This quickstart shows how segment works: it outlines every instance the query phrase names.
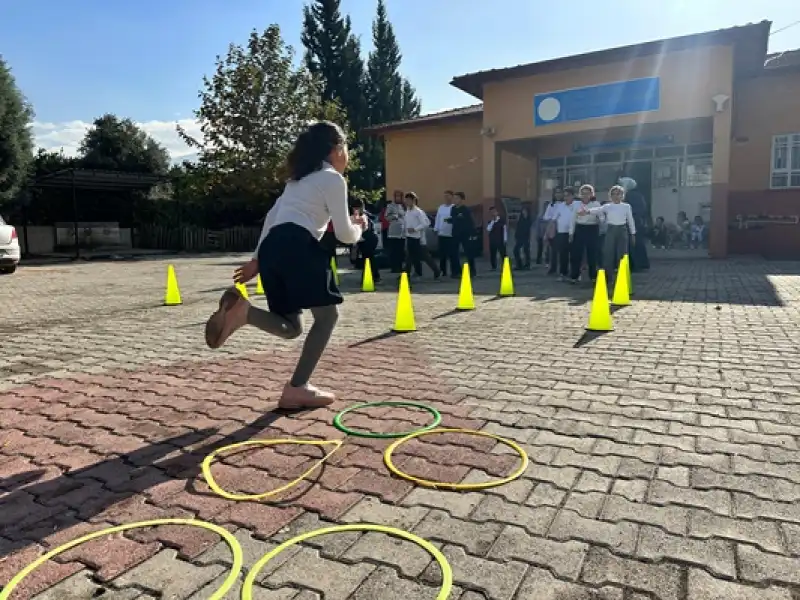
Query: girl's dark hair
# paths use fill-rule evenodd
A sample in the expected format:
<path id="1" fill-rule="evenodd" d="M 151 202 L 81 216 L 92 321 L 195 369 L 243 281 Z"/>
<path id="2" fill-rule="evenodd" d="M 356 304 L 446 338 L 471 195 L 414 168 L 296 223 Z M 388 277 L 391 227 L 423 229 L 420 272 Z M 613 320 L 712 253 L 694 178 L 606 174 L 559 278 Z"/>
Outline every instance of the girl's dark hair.
<path id="1" fill-rule="evenodd" d="M 347 142 L 343 130 L 336 124 L 329 121 L 318 121 L 311 125 L 299 136 L 287 158 L 287 169 L 290 180 L 298 181 L 322 168 L 322 164 L 336 147 Z"/>

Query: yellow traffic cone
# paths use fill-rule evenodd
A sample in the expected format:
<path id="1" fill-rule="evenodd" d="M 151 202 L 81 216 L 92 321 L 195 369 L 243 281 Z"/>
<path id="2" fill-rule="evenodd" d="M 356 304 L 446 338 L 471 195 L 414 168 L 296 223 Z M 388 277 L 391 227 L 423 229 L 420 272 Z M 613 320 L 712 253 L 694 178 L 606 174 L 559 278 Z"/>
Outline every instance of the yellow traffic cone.
<path id="1" fill-rule="evenodd" d="M 625 264 L 625 273 L 626 273 L 629 296 L 633 295 L 632 275 L 631 274 L 629 254 L 624 254 L 622 260 Z"/>
<path id="2" fill-rule="evenodd" d="M 416 331 L 416 327 L 408 276 L 404 271 L 401 276 L 400 285 L 397 302 L 395 323 L 393 331 L 399 333 Z"/>
<path id="3" fill-rule="evenodd" d="M 239 283 L 235 284 L 236 289 L 240 292 L 244 299 L 249 299 L 249 296 L 246 288 L 244 284 Z"/>
<path id="4" fill-rule="evenodd" d="M 628 266 L 628 262 L 627 255 L 624 255 L 620 261 L 620 262 L 614 287 L 611 303 L 617 306 L 627 306 L 631 304 L 630 297 Z"/>
<path id="5" fill-rule="evenodd" d="M 375 286 L 373 277 L 371 269 L 371 263 L 369 258 L 366 258 L 364 264 L 364 268 L 362 284 L 362 292 L 375 292 Z"/>
<path id="6" fill-rule="evenodd" d="M 458 302 L 456 310 L 463 311 L 475 310 L 475 305 L 471 281 L 471 276 L 468 263 L 463 265 L 462 275 L 459 292 Z"/>
<path id="7" fill-rule="evenodd" d="M 265 294 L 261 278 L 259 273 L 257 280 L 257 281 L 255 293 L 257 295 L 265 295 Z"/>
<path id="8" fill-rule="evenodd" d="M 335 282 L 337 286 L 340 285 L 340 280 L 337 267 L 336 258 L 332 256 L 331 261 L 331 269 L 333 273 L 334 279 Z"/>
<path id="9" fill-rule="evenodd" d="M 515 295 L 509 258 L 505 256 L 503 263 L 499 296 L 513 296 Z"/>
<path id="10" fill-rule="evenodd" d="M 169 265 L 167 275 L 166 289 L 164 301 L 164 306 L 172 306 L 181 305 L 182 301 L 177 279 L 173 265 Z"/>
<path id="11" fill-rule="evenodd" d="M 589 320 L 587 328 L 588 331 L 612 331 L 613 327 L 608 296 L 608 292 L 606 280 L 605 271 L 601 269 L 598 271 L 593 299 L 591 305 Z"/>

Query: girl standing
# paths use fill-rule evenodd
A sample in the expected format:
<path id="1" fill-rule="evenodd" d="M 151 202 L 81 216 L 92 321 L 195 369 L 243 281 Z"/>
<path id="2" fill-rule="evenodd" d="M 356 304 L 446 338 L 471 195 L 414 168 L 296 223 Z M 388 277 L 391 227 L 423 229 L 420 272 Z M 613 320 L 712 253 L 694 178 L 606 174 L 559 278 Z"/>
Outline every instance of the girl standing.
<path id="1" fill-rule="evenodd" d="M 207 321 L 205 334 L 208 347 L 219 349 L 235 331 L 248 324 L 268 333 L 286 339 L 295 339 L 304 331 L 301 316 L 303 309 L 310 309 L 315 321 L 308 333 L 293 375 L 284 388 L 278 406 L 284 409 L 320 408 L 335 401 L 334 394 L 317 389 L 309 381 L 329 341 L 338 318 L 338 306 L 343 300 L 330 267 L 329 256 L 319 243 L 331 221 L 338 240 L 346 244 L 355 244 L 363 234 L 365 216 L 351 216 L 348 207 L 347 183 L 343 176 L 348 163 L 348 149 L 343 131 L 334 123 L 323 121 L 312 125 L 299 136 L 286 161 L 290 176 L 283 193 L 267 215 L 254 258 L 237 269 L 234 274 L 234 282 L 243 284 L 260 275 L 270 310 L 266 311 L 251 305 L 234 286 L 224 292 L 217 311 Z"/>
<path id="2" fill-rule="evenodd" d="M 585 255 L 590 279 L 593 283 L 596 279 L 597 267 L 597 249 L 599 234 L 599 223 L 602 216 L 590 213 L 583 215 L 576 213 L 570 232 L 570 240 L 572 245 L 571 256 L 571 269 L 570 278 L 573 283 L 579 283 L 582 263 Z M 596 200 L 593 186 L 586 184 L 580 187 L 579 194 L 582 208 L 587 210 L 601 206 Z"/>
<path id="3" fill-rule="evenodd" d="M 636 239 L 636 227 L 630 205 L 624 202 L 625 191 L 620 185 L 615 185 L 608 191 L 611 202 L 598 207 L 589 208 L 583 207 L 578 210 L 578 215 L 594 214 L 600 216 L 604 216 L 607 224 L 603 254 L 606 273 L 610 281 L 615 270 L 618 266 L 622 256 L 628 253 L 628 242 L 629 234 L 632 244 Z"/>

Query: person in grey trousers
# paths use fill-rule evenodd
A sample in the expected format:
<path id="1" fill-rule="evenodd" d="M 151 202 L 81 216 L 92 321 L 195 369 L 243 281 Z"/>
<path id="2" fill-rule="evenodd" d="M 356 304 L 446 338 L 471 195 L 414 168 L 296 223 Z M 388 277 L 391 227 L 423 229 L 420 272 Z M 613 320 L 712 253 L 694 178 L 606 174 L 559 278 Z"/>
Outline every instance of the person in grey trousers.
<path id="1" fill-rule="evenodd" d="M 610 202 L 599 207 L 589 208 L 583 207 L 578 210 L 578 215 L 593 214 L 599 215 L 604 213 L 607 226 L 603 251 L 604 268 L 608 279 L 611 280 L 615 271 L 618 267 L 621 259 L 628 252 L 630 235 L 631 242 L 635 244 L 636 227 L 630 205 L 623 201 L 625 196 L 625 191 L 621 186 L 615 185 L 609 191 Z"/>

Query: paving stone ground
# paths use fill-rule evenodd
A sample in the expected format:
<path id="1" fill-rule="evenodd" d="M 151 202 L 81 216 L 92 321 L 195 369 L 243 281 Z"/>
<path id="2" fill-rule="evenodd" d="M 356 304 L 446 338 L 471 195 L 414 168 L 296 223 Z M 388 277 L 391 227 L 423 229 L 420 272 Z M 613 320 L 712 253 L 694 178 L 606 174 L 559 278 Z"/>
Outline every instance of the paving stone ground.
<path id="1" fill-rule="evenodd" d="M 275 401 L 300 347 L 247 330 L 214 353 L 203 346 L 202 327 L 239 257 L 173 258 L 185 303 L 179 307 L 161 307 L 167 260 L 28 267 L 0 283 L 0 585 L 43 553 L 87 533 L 115 525 L 157 518 L 198 518 L 231 530 L 244 549 L 245 569 L 229 598 L 237 598 L 244 574 L 264 554 L 295 535 L 331 524 L 368 522 L 400 527 L 433 542 L 451 562 L 456 586 L 452 600 L 797 600 L 800 596 L 800 311 L 800 263 L 658 261 L 649 273 L 635 276 L 634 304 L 615 313 L 615 331 L 590 341 L 583 337 L 591 289 L 560 284 L 537 271 L 516 275 L 517 297 L 494 300 L 499 277 L 487 274 L 476 279 L 477 311 L 454 314 L 456 282 L 414 284 L 417 333 L 387 337 L 394 315 L 393 284 L 385 283 L 377 294 L 357 294 L 357 276 L 343 273 L 347 298 L 336 335 L 316 379 L 342 396 L 331 409 L 295 414 L 275 413 Z M 440 409 L 444 426 L 487 431 L 515 440 L 529 453 L 531 464 L 519 480 L 490 490 L 459 493 L 425 489 L 390 476 L 381 462 L 388 441 L 349 437 L 320 472 L 272 501 L 236 503 L 214 495 L 203 480 L 199 465 L 212 450 L 241 441 L 272 438 L 339 439 L 331 417 L 354 402 L 409 399 Z M 216 534 L 195 527 L 164 526 L 108 536 L 72 549 L 31 574 L 11 598 L 45 600 L 208 599 L 229 572 L 231 553 Z M 255 598 L 266 600 L 425 600 L 435 598 L 440 573 L 424 550 L 381 534 L 349 532 L 310 540 L 269 562 L 257 578 Z M 398 450 L 396 464 L 417 476 L 475 483 L 507 474 L 519 463 L 509 449 L 490 439 L 456 434 L 417 439 Z M 214 475 L 224 488 L 249 494 L 274 489 L 302 474 L 322 455 L 319 448 L 286 445 L 228 454 L 214 464 Z M 425 423 L 425 415 L 405 408 L 352 414 L 349 424 L 383 432 L 406 430 Z"/>

